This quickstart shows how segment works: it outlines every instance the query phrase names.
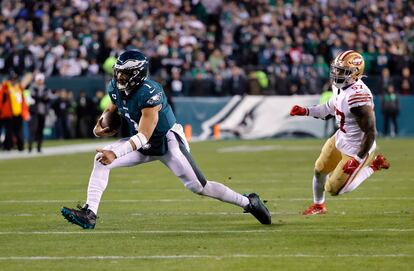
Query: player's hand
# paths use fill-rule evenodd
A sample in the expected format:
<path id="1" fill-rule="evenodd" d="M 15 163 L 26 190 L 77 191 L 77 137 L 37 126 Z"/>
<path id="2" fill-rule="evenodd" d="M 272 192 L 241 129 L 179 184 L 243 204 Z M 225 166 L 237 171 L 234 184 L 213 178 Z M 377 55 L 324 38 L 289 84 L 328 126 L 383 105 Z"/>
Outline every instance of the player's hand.
<path id="1" fill-rule="evenodd" d="M 113 136 L 118 131 L 110 131 L 110 128 L 108 127 L 102 128 L 101 121 L 102 123 L 102 118 L 99 118 L 99 119 L 93 130 L 94 135 L 98 137 L 106 137 Z"/>
<path id="2" fill-rule="evenodd" d="M 299 105 L 295 105 L 291 108 L 290 115 L 293 116 L 304 116 L 308 115 L 308 109 L 300 106 Z"/>
<path id="3" fill-rule="evenodd" d="M 355 158 L 351 158 L 353 159 L 347 161 L 344 165 L 342 169 L 343 169 L 344 173 L 349 174 L 349 175 L 353 174 L 356 169 L 360 166 L 360 162 Z"/>
<path id="4" fill-rule="evenodd" d="M 114 152 L 110 150 L 99 149 L 95 150 L 100 154 L 97 158 L 96 160 L 102 164 L 104 165 L 108 165 L 112 163 L 116 158 L 116 156 Z"/>

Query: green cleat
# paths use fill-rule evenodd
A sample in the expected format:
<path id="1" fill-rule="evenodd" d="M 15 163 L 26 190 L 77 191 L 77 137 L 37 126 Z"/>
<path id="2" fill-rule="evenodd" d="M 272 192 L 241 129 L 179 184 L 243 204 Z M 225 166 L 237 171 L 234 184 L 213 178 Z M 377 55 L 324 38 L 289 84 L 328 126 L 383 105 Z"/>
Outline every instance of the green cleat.
<path id="1" fill-rule="evenodd" d="M 89 209 L 87 203 L 84 207 L 78 206 L 78 210 L 65 207 L 61 208 L 61 212 L 65 219 L 69 221 L 70 223 L 75 224 L 83 228 L 84 229 L 94 229 L 95 227 L 97 217 L 95 213 Z"/>
<path id="2" fill-rule="evenodd" d="M 271 215 L 270 213 L 258 195 L 254 193 L 250 193 L 252 194 L 246 195 L 248 198 L 250 202 L 250 204 L 246 207 L 244 211 L 247 213 L 251 213 L 261 224 L 267 224 L 267 225 L 271 224 Z"/>

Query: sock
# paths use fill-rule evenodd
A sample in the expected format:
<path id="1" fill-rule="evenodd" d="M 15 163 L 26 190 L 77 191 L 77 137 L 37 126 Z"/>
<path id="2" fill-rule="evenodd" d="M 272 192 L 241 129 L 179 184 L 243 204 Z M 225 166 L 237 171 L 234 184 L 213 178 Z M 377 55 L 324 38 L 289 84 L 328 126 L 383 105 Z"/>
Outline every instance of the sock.
<path id="1" fill-rule="evenodd" d="M 109 177 L 110 169 L 102 164 L 95 160 L 94 165 L 89 181 L 87 196 L 87 200 L 88 208 L 97 214 L 98 209 L 101 197 L 107 186 Z"/>
<path id="2" fill-rule="evenodd" d="M 323 204 L 325 201 L 325 195 L 324 188 L 327 178 L 327 174 L 326 174 L 315 172 L 313 178 L 313 195 L 314 203 L 317 204 Z"/>
<path id="3" fill-rule="evenodd" d="M 245 208 L 250 202 L 248 198 L 232 190 L 223 184 L 212 181 L 208 181 L 204 187 L 200 194 L 213 198 L 229 203 Z"/>
<path id="4" fill-rule="evenodd" d="M 369 166 L 365 166 L 353 179 L 350 183 L 340 190 L 339 194 L 342 194 L 353 191 L 354 190 L 364 181 L 374 173 L 374 170 Z"/>

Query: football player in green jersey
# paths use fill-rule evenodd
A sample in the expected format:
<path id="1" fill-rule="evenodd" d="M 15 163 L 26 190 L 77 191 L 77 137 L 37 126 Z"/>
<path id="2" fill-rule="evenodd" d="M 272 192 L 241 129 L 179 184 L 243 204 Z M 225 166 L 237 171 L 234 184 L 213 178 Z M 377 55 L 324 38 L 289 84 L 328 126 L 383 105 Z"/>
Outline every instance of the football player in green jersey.
<path id="1" fill-rule="evenodd" d="M 213 198 L 239 206 L 256 217 L 263 224 L 271 224 L 271 215 L 257 194 L 241 195 L 220 183 L 207 180 L 196 165 L 189 152 L 189 146 L 183 133 L 182 126 L 176 123 L 176 119 L 160 84 L 148 78 L 149 70 L 149 63 L 144 54 L 136 50 L 129 50 L 122 53 L 118 58 L 114 66 L 114 73 L 113 78 L 108 85 L 108 92 L 112 102 L 105 111 L 118 112 L 126 119 L 134 135 L 129 138 L 122 139 L 99 150 L 94 161 L 94 166 L 89 181 L 86 205 L 77 209 L 63 207 L 61 211 L 63 216 L 69 221 L 80 226 L 85 229 L 94 229 L 96 222 L 96 216 L 101 197 L 107 185 L 111 169 L 132 166 L 158 160 L 167 166 L 182 182 L 186 188 L 195 193 Z M 95 135 L 99 137 L 109 136 L 113 133 L 102 127 L 100 118 L 94 130 Z"/>

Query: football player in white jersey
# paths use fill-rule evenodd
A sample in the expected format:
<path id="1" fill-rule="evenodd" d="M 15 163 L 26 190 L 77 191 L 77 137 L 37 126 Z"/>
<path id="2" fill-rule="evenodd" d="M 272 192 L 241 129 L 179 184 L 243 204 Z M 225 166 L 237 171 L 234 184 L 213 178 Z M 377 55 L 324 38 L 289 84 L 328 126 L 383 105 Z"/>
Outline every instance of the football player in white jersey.
<path id="1" fill-rule="evenodd" d="M 318 118 L 323 118 L 334 114 L 339 128 L 333 136 L 327 140 L 323 147 L 320 155 L 315 164 L 313 180 L 313 204 L 302 214 L 307 215 L 323 214 L 327 212 L 325 205 L 325 190 L 334 196 L 352 191 L 376 171 L 383 169 L 388 169 L 390 165 L 383 155 L 378 155 L 374 158 L 376 130 L 373 97 L 370 90 L 361 79 L 364 71 L 364 59 L 360 54 L 352 50 L 348 50 L 339 54 L 332 63 L 330 69 L 330 77 L 332 81 L 333 97 L 325 104 L 308 107 L 293 106 L 290 113 L 291 116 L 310 116 Z"/>

